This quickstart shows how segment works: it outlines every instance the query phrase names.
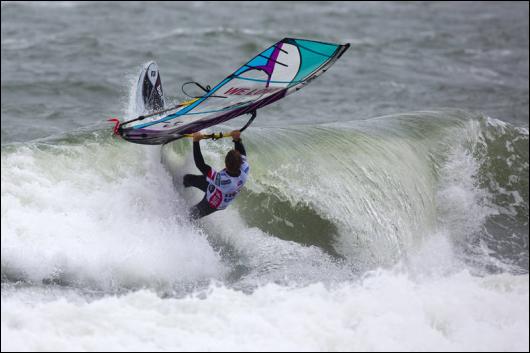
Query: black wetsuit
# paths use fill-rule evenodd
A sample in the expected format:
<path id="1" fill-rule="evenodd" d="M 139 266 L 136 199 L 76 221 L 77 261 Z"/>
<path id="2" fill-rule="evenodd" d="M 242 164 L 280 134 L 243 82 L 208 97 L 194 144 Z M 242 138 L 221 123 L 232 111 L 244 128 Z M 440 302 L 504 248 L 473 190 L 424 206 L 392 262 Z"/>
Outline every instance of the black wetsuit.
<path id="1" fill-rule="evenodd" d="M 204 162 L 200 147 L 200 142 L 196 140 L 193 144 L 193 153 L 196 166 L 201 171 L 202 175 L 196 175 L 188 174 L 184 175 L 183 182 L 184 186 L 187 187 L 193 186 L 205 192 L 205 195 L 201 201 L 190 209 L 190 218 L 194 219 L 198 219 L 208 215 L 218 210 L 218 209 L 211 207 L 206 197 L 206 193 L 208 185 L 206 177 L 212 168 Z M 237 141 L 234 140 L 236 150 L 241 154 L 246 156 L 246 152 L 241 140 Z"/>

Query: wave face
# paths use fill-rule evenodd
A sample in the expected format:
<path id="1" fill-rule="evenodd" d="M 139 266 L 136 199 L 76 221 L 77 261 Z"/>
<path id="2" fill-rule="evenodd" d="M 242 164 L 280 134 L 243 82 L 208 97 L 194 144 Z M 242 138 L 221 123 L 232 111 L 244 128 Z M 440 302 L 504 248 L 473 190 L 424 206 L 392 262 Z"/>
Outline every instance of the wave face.
<path id="1" fill-rule="evenodd" d="M 512 272 L 525 271 L 528 267 L 527 241 L 528 237 L 528 131 L 496 120 L 460 111 L 422 112 L 382 117 L 363 121 L 276 129 L 254 129 L 248 138 L 253 177 L 247 192 L 241 196 L 236 204 L 240 215 L 249 226 L 257 227 L 276 237 L 308 246 L 316 246 L 333 257 L 348 261 L 360 269 L 393 264 L 406 257 L 424 242 L 434 237 L 447 236 L 455 246 L 462 260 L 474 262 L 481 257 L 476 270 L 494 271 L 509 267 Z M 174 175 L 186 164 L 168 163 L 190 152 L 185 143 L 167 148 L 162 155 Z M 222 166 L 222 156 L 230 145 L 217 143 L 207 150 L 209 159 Z"/>
<path id="2" fill-rule="evenodd" d="M 182 141 L 166 146 L 163 150 L 136 148 L 114 141 L 105 134 L 89 134 L 29 144 L 4 146 L 2 156 L 2 231 L 2 278 L 29 281 L 53 281 L 88 284 L 105 289 L 158 284 L 172 285 L 186 280 L 197 281 L 214 278 L 236 282 L 249 276 L 262 280 L 261 270 L 277 280 L 292 271 L 292 260 L 298 264 L 293 276 L 309 282 L 329 278 L 329 271 L 347 278 L 381 266 L 386 267 L 408 260 L 426 243 L 436 239 L 446 239 L 452 248 L 454 260 L 465 264 L 478 273 L 528 273 L 528 131 L 499 121 L 459 111 L 447 112 L 422 112 L 382 117 L 370 120 L 279 129 L 253 129 L 246 134 L 246 143 L 253 169 L 251 181 L 230 210 L 212 215 L 198 228 L 186 221 L 187 208 L 200 197 L 197 191 L 183 190 L 180 181 L 183 174 L 194 170 L 188 141 Z M 204 143 L 205 156 L 213 165 L 220 165 L 230 142 Z M 253 244 L 243 250 L 233 236 L 239 232 L 250 232 L 270 243 L 264 250 Z M 303 268 L 314 261 L 323 261 L 328 269 L 320 277 L 312 271 L 305 276 Z M 292 255 L 276 253 L 283 246 L 291 247 Z M 169 272 L 154 270 L 158 266 L 172 268 Z M 171 262 L 159 263 L 161 257 L 171 258 Z M 204 266 L 204 256 L 210 259 L 211 266 Z M 180 270 L 196 263 L 197 269 Z M 300 255 L 308 261 L 303 266 L 299 261 Z M 142 269 L 131 265 L 143 261 Z M 117 246 L 127 238 L 127 247 Z M 176 251 L 187 256 L 173 256 Z M 151 281 L 151 271 L 157 273 Z"/>

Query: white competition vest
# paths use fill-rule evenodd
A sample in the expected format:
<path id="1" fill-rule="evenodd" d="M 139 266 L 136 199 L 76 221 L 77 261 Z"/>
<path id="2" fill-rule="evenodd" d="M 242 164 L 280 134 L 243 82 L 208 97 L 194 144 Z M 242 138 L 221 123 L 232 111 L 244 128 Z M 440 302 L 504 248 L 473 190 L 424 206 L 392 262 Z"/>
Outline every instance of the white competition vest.
<path id="1" fill-rule="evenodd" d="M 242 160 L 242 164 L 240 168 L 240 175 L 236 177 L 233 177 L 228 174 L 224 168 L 221 172 L 217 172 L 212 168 L 207 176 L 208 185 L 206 195 L 210 207 L 221 210 L 226 208 L 235 198 L 247 180 L 250 168 L 249 164 L 247 162 L 246 156 L 241 155 Z"/>

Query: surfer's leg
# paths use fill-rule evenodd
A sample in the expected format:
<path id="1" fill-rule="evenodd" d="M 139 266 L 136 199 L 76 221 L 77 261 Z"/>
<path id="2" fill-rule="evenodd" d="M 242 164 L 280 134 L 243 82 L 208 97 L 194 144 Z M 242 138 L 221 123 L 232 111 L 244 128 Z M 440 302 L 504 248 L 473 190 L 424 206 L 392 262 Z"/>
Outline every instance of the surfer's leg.
<path id="1" fill-rule="evenodd" d="M 209 206 L 209 204 L 205 196 L 199 203 L 191 208 L 189 213 L 189 217 L 194 220 L 204 217 L 218 210 L 213 208 Z"/>
<path id="2" fill-rule="evenodd" d="M 202 175 L 197 175 L 186 174 L 183 178 L 183 186 L 188 187 L 192 186 L 198 188 L 203 191 L 206 192 L 207 186 L 208 186 L 208 182 L 206 181 L 206 177 Z"/>

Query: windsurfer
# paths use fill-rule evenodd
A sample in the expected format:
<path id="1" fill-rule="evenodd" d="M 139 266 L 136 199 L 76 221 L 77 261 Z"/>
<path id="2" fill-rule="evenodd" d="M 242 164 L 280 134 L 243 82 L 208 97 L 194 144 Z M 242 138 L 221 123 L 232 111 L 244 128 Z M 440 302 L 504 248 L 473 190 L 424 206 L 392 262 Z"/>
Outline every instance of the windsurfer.
<path id="1" fill-rule="evenodd" d="M 190 209 L 190 218 L 194 219 L 198 219 L 208 215 L 216 211 L 224 209 L 233 201 L 245 183 L 248 177 L 250 168 L 246 156 L 246 152 L 241 139 L 239 130 L 234 130 L 230 134 L 236 147 L 229 151 L 225 158 L 225 169 L 218 172 L 204 162 L 200 147 L 200 141 L 204 136 L 199 132 L 193 133 L 193 151 L 195 164 L 203 175 L 198 175 L 186 174 L 183 179 L 183 183 L 185 187 L 193 186 L 205 192 L 204 198 L 196 205 Z"/>

